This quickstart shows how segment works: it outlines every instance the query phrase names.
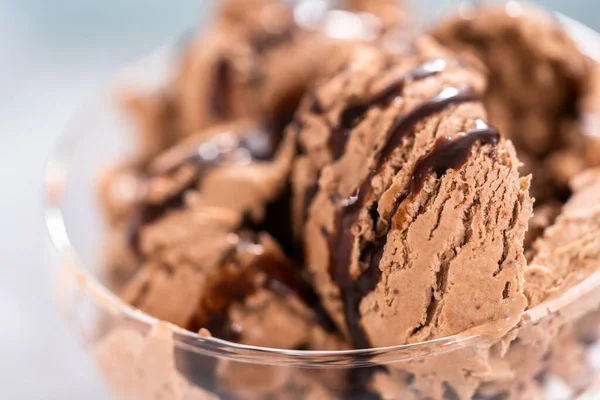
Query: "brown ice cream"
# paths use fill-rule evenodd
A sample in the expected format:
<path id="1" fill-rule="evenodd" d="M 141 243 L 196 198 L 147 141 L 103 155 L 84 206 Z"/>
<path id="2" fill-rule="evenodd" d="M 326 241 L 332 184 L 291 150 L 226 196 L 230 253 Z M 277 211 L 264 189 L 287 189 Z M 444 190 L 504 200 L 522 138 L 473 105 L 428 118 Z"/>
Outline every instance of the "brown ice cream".
<path id="1" fill-rule="evenodd" d="M 124 103 L 137 122 L 141 143 L 139 147 L 139 163 L 144 164 L 166 148 L 189 135 L 197 133 L 212 125 L 242 118 L 258 119 L 272 125 L 280 132 L 290 120 L 301 98 L 318 75 L 333 70 L 344 53 L 344 46 L 334 46 L 336 40 L 321 29 L 321 22 L 327 15 L 325 10 L 321 10 L 314 26 L 297 25 L 291 4 L 276 0 L 227 0 L 220 5 L 218 15 L 207 29 L 188 40 L 173 80 L 168 86 L 153 94 L 144 94 L 130 90 L 124 91 Z M 335 33 L 345 39 L 351 32 L 341 32 L 339 27 Z"/>
<path id="2" fill-rule="evenodd" d="M 343 71 L 318 88 L 297 118 L 298 140 L 303 153 L 296 161 L 294 180 L 298 211 L 304 216 L 295 220 L 303 225 L 307 263 L 326 307 L 357 347 L 384 346 L 420 341 L 453 334 L 490 321 L 505 321 L 505 329 L 517 323 L 519 314 L 526 306 L 523 290 L 523 239 L 531 213 L 532 201 L 528 194 L 529 178 L 519 178 L 519 164 L 511 144 L 501 139 L 497 131 L 486 124 L 486 114 L 479 98 L 486 84 L 482 75 L 439 47 L 430 39 L 424 38 L 415 45 L 415 54 L 398 60 L 371 47 L 361 47 Z"/>
<path id="3" fill-rule="evenodd" d="M 337 334 L 334 324 L 319 304 L 318 296 L 297 270 L 293 268 L 275 241 L 268 234 L 243 231 L 235 234 L 232 230 L 241 224 L 240 215 L 230 210 L 189 205 L 180 210 L 170 212 L 145 228 L 140 239 L 140 248 L 145 261 L 142 267 L 123 289 L 121 295 L 125 301 L 153 316 L 196 332 L 208 328 L 213 336 L 242 344 L 287 349 L 339 349 L 347 347 Z M 178 369 L 196 385 L 225 397 L 242 393 L 244 399 L 263 398 L 270 393 L 301 393 L 328 390 L 305 374 L 281 369 L 276 373 L 266 367 L 222 361 L 215 363 L 199 356 L 182 353 L 177 359 Z"/>
<path id="4" fill-rule="evenodd" d="M 187 136 L 196 134 L 213 125 L 245 118 L 255 119 L 271 125 L 280 133 L 292 117 L 302 96 L 310 89 L 317 77 L 334 71 L 345 57 L 348 44 L 356 40 L 375 40 L 383 33 L 393 31 L 408 24 L 409 19 L 404 8 L 394 1 L 344 1 L 330 6 L 342 9 L 322 8 L 308 0 L 297 1 L 293 5 L 280 0 L 225 0 L 219 5 L 217 16 L 207 28 L 187 39 L 172 81 L 155 93 L 144 93 L 129 89 L 122 92 L 123 103 L 138 127 L 139 144 L 136 164 L 143 166 L 158 154 Z M 343 8 L 367 14 L 353 15 L 349 12 L 340 12 Z"/>
<path id="5" fill-rule="evenodd" d="M 214 127 L 189 138 L 162 154 L 151 163 L 148 169 L 148 177 L 141 193 L 140 206 L 134 216 L 138 218 L 139 229 L 172 210 L 187 204 L 199 209 L 209 207 L 216 207 L 234 212 L 254 222 L 264 220 L 267 204 L 277 198 L 285 186 L 293 154 L 293 143 L 288 139 L 277 146 L 277 134 L 267 126 L 249 121 L 240 121 L 235 123 Z"/>
<path id="6" fill-rule="evenodd" d="M 124 104 L 138 122 L 140 139 L 138 162 L 143 165 L 165 149 L 188 136 L 202 131 L 212 125 L 242 118 L 253 118 L 282 127 L 291 117 L 297 103 L 311 81 L 323 64 L 324 50 L 330 54 L 328 41 L 321 38 L 319 34 L 299 29 L 294 21 L 291 7 L 281 1 L 229 0 L 220 5 L 218 15 L 206 30 L 188 39 L 172 81 L 158 92 L 145 94 L 130 90 L 124 92 Z"/>
<path id="7" fill-rule="evenodd" d="M 264 221 L 269 204 L 274 204 L 286 187 L 293 154 L 293 143 L 288 139 L 277 145 L 277 135 L 267 126 L 249 120 L 217 126 L 191 137 L 165 152 L 151 162 L 143 174 L 130 167 L 118 167 L 109 169 L 102 177 L 99 186 L 100 200 L 110 225 L 109 234 L 108 259 L 110 267 L 109 280 L 114 284 L 120 285 L 124 279 L 128 278 L 139 262 L 135 257 L 136 253 L 152 253 L 152 247 L 163 246 L 159 240 L 144 240 L 146 228 L 154 222 L 184 206 L 199 210 L 216 208 L 233 213 L 237 222 L 230 224 L 227 229 L 234 229 L 242 219 L 257 226 Z M 285 230 L 274 224 L 269 224 L 279 240 L 285 242 Z M 176 238 L 174 244 L 180 237 L 164 232 L 165 240 Z M 162 230 L 153 230 L 160 235 Z"/>
<path id="8" fill-rule="evenodd" d="M 150 256 L 142 268 L 122 292 L 123 299 L 138 308 L 158 318 L 196 332 L 205 327 L 216 337 L 241 343 L 260 346 L 293 349 L 328 348 L 328 333 L 335 329 L 325 313 L 320 309 L 317 296 L 297 272 L 288 264 L 282 251 L 268 235 L 260 234 L 255 237 L 249 233 L 233 234 L 225 226 L 231 221 L 219 221 L 213 215 L 215 210 L 207 210 L 213 212 L 185 212 L 167 217 L 153 228 L 164 238 L 169 234 L 182 234 L 170 242 L 160 241 L 162 249 Z M 186 237 L 185 243 L 174 244 Z M 336 348 L 333 338 L 329 343 Z M 271 332 L 281 333 L 274 337 Z M 189 221 L 195 221 L 191 228 Z"/>
<path id="9" fill-rule="evenodd" d="M 316 33 L 299 29 L 293 19 L 292 8 L 280 1 L 232 0 L 222 6 L 223 17 L 206 33 L 192 43 L 186 51 L 179 73 L 173 85 L 174 96 L 180 112 L 179 116 L 180 132 L 184 136 L 217 122 L 242 117 L 258 117 L 284 123 L 290 119 L 300 98 L 307 89 L 307 85 L 318 73 L 330 48 L 327 39 Z"/>
<path id="10" fill-rule="evenodd" d="M 212 400 L 237 398 L 250 399 L 261 399 L 279 396 L 287 399 L 312 400 L 332 398 L 332 393 L 327 386 L 319 384 L 316 380 L 318 376 L 308 371 L 299 372 L 289 368 L 271 368 L 222 360 L 211 368 L 217 383 L 211 388 L 214 393 L 202 389 L 188 379 L 190 372 L 182 362 L 179 350 L 173 337 L 173 333 L 166 324 L 161 322 L 156 324 L 146 335 L 127 329 L 116 329 L 109 333 L 94 349 L 98 367 L 102 371 L 109 386 L 121 399 L 132 400 L 142 399 L 149 400 Z"/>
<path id="11" fill-rule="evenodd" d="M 485 98 L 485 104 L 489 114 L 489 121 L 508 137 L 515 145 L 520 159 L 524 162 L 524 173 L 533 173 L 532 192 L 537 205 L 558 200 L 563 202 L 568 196 L 568 181 L 586 168 L 600 164 L 600 141 L 597 136 L 598 128 L 583 124 L 590 113 L 599 112 L 594 104 L 600 95 L 595 83 L 598 78 L 595 71 L 596 63 L 580 52 L 577 46 L 552 15 L 534 6 L 510 1 L 507 5 L 482 7 L 468 11 L 468 17 L 454 17 L 435 28 L 435 35 L 442 43 L 459 52 L 474 56 L 482 62 L 487 70 L 489 83 Z"/>
<path id="12" fill-rule="evenodd" d="M 125 398 L 212 399 L 462 399 L 525 400 L 546 398 L 548 383 L 558 379 L 576 392 L 588 387 L 593 373 L 586 349 L 600 337 L 599 300 L 590 289 L 580 285 L 577 301 L 562 309 L 551 301 L 596 274 L 600 257 L 600 171 L 588 168 L 600 163 L 600 143 L 595 135 L 600 113 L 600 67 L 582 54 L 554 20 L 540 10 L 512 2 L 506 7 L 475 8 L 434 28 L 434 36 L 414 36 L 406 11 L 391 0 L 322 2 L 306 0 L 292 4 L 274 0 L 229 0 L 221 2 L 217 17 L 203 34 L 195 34 L 183 50 L 172 80 L 155 94 L 124 91 L 123 102 L 136 120 L 141 140 L 136 157 L 105 170 L 98 185 L 100 202 L 107 221 L 107 281 L 128 305 L 194 333 L 221 357 L 189 350 L 200 343 L 175 343 L 171 326 L 161 322 L 143 333 L 130 321 L 113 320 L 102 327 L 94 352 L 114 391 Z M 352 359 L 360 368 L 326 356 L 309 370 L 295 367 L 313 354 L 290 353 L 284 362 L 251 362 L 209 336 L 243 345 L 299 351 L 360 349 L 427 342 L 414 352 L 396 349 L 407 360 L 378 363 L 379 350 Z M 477 345 L 457 345 L 479 334 Z M 453 340 L 429 341 L 457 334 Z"/>
<path id="13" fill-rule="evenodd" d="M 266 233 L 238 230 L 245 225 L 257 226 L 264 218 L 265 205 L 282 191 L 290 158 L 290 144 L 283 144 L 274 160 L 252 160 L 258 150 L 251 151 L 248 131 L 235 140 L 230 130 L 198 143 L 191 139 L 161 156 L 152 163 L 153 174 L 144 184 L 143 200 L 139 200 L 127 230 L 137 233 L 130 236 L 130 245 L 143 265 L 121 291 L 121 296 L 126 302 L 155 317 L 195 332 L 207 328 L 213 336 L 243 344 L 296 350 L 327 349 L 333 350 L 346 348 L 334 324 L 320 304 L 318 295 L 287 258 L 277 243 Z M 306 374 L 283 369 L 276 373 L 265 367 L 222 361 L 206 368 L 207 360 L 183 355 L 177 358 L 180 372 L 198 386 L 226 397 L 243 393 L 243 398 L 260 399 L 272 393 L 286 393 L 302 398 L 302 393 L 328 393 L 328 389 Z M 208 186 L 209 179 L 219 179 L 213 183 Z"/>
<path id="14" fill-rule="evenodd" d="M 553 225 L 546 229 L 543 236 L 533 245 L 534 257 L 527 267 L 525 274 L 526 280 L 525 293 L 529 300 L 530 308 L 544 301 L 553 297 L 580 282 L 598 269 L 600 260 L 600 169 L 591 169 L 574 179 L 571 186 L 573 194 L 562 210 Z"/>
<path id="15" fill-rule="evenodd" d="M 448 393 L 459 399 L 469 399 L 476 395 L 485 398 L 515 400 L 548 398 L 543 385 L 552 380 L 560 380 L 576 391 L 585 389 L 590 383 L 593 376 L 593 362 L 587 348 L 598 339 L 600 331 L 598 312 L 600 300 L 589 287 L 578 292 L 578 301 L 534 324 L 528 324 L 526 317 L 520 324 L 525 326 L 502 338 L 488 347 L 482 346 L 446 353 L 396 367 L 392 366 L 384 377 L 374 377 L 372 383 L 378 392 L 406 393 L 408 389 L 398 382 L 395 389 L 389 389 L 389 377 L 402 383 L 398 377 L 410 372 L 412 384 L 409 392 L 417 398 L 447 398 Z M 581 174 L 572 183 L 573 195 L 555 222 L 534 245 L 538 253 L 525 269 L 525 283 L 524 292 L 528 299 L 528 310 L 563 293 L 597 272 L 600 259 L 596 213 L 598 208 L 600 181 L 600 170 L 595 169 Z"/>
<path id="16" fill-rule="evenodd" d="M 215 128 L 197 137 L 192 137 L 160 156 L 150 164 L 148 175 L 139 186 L 141 190 L 125 220 L 116 224 L 126 227 L 130 237 L 130 247 L 145 264 L 125 289 L 123 296 L 127 301 L 157 317 L 196 331 L 202 327 L 210 328 L 212 316 L 224 316 L 224 306 L 229 310 L 230 303 L 240 295 L 239 301 L 248 299 L 262 313 L 274 307 L 259 306 L 272 298 L 273 294 L 255 293 L 255 288 L 267 283 L 266 279 L 281 270 L 292 269 L 276 243 L 265 234 L 261 234 L 255 239 L 245 238 L 251 233 L 234 233 L 244 224 L 258 224 L 265 219 L 266 205 L 281 193 L 285 184 L 291 159 L 292 143 L 288 140 L 275 151 L 268 130 L 249 122 Z M 219 300 L 212 288 L 234 285 L 231 295 Z M 270 263 L 275 269 L 267 273 L 260 270 L 262 263 Z M 186 293 L 186 296 L 172 296 L 172 301 L 166 301 L 170 293 Z M 232 316 L 242 311 L 233 308 Z M 280 319 L 270 318 L 267 320 L 279 323 Z M 257 337 L 252 340 L 266 344 Z M 302 292 L 308 297 L 313 292 Z M 208 312 L 201 307 L 209 307 Z M 302 329 L 296 331 L 301 335 Z"/>

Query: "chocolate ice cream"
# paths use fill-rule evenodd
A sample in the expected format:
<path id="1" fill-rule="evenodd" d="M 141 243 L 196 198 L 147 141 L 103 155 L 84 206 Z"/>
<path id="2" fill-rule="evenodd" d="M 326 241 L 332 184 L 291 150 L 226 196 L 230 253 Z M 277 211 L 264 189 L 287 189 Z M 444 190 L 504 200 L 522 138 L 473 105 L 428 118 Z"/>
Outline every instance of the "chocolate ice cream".
<path id="1" fill-rule="evenodd" d="M 133 261 L 136 265 L 127 270 L 131 276 L 119 294 L 126 302 L 155 317 L 195 332 L 208 329 L 214 337 L 248 345 L 289 349 L 341 349 L 347 347 L 337 332 L 337 328 L 320 303 L 319 297 L 294 263 L 285 255 L 278 242 L 285 242 L 284 236 L 275 239 L 261 229 L 271 229 L 276 234 L 283 231 L 277 224 L 289 227 L 291 223 L 266 216 L 271 204 L 270 214 L 279 215 L 272 209 L 278 207 L 276 200 L 284 194 L 294 149 L 291 138 L 279 142 L 277 134 L 268 126 L 248 120 L 214 127 L 188 138 L 155 158 L 124 194 L 118 183 L 129 170 L 119 170 L 101 182 L 101 192 L 114 229 L 121 229 L 129 238 L 113 257 L 113 268 Z M 325 391 L 302 374 L 277 373 L 264 367 L 260 384 L 253 378 L 259 369 L 223 361 L 207 367 L 207 358 L 176 356 L 179 370 L 199 387 L 227 396 L 242 391 L 245 398 L 261 398 L 271 391 Z M 120 195 L 129 201 L 120 201 Z"/>
<path id="2" fill-rule="evenodd" d="M 394 1 L 322 1 L 228 0 L 219 4 L 218 15 L 204 33 L 195 33 L 182 49 L 174 78 L 156 93 L 123 92 L 125 105 L 136 118 L 142 140 L 136 157 L 105 170 L 99 184 L 99 196 L 108 226 L 108 282 L 126 303 L 162 321 L 147 332 L 138 332 L 131 321 L 112 320 L 103 326 L 95 347 L 98 363 L 115 391 L 126 398 L 213 399 L 466 399 L 521 400 L 545 398 L 548 385 L 558 379 L 575 392 L 587 388 L 593 375 L 586 349 L 600 337 L 599 300 L 585 282 L 596 277 L 600 252 L 598 213 L 600 171 L 589 168 L 600 163 L 596 132 L 600 107 L 600 67 L 589 59 L 545 12 L 514 2 L 502 7 L 473 8 L 433 29 L 434 35 L 415 35 L 409 27 L 410 16 Z M 416 345 L 354 354 L 304 351 L 364 349 L 420 343 Z M 199 333 L 178 343 L 172 332 Z M 578 289 L 577 302 L 559 297 Z"/>
<path id="3" fill-rule="evenodd" d="M 156 324 L 146 336 L 128 329 L 120 328 L 112 331 L 93 349 L 98 368 L 103 373 L 106 382 L 115 395 L 124 400 L 154 399 L 177 400 L 181 399 L 192 400 L 218 400 L 217 396 L 199 388 L 189 381 L 177 371 L 175 359 L 173 336 L 166 323 L 162 322 Z"/>
<path id="4" fill-rule="evenodd" d="M 573 180 L 571 185 L 573 194 L 562 210 L 553 225 L 549 227 L 533 246 L 534 256 L 526 269 L 525 276 L 526 280 L 525 293 L 529 300 L 529 306 L 532 307 L 572 287 L 597 270 L 599 266 L 600 254 L 600 169 L 590 169 Z"/>
<path id="5" fill-rule="evenodd" d="M 597 136 L 598 128 L 583 124 L 589 113 L 599 111 L 590 104 L 596 102 L 600 94 L 594 83 L 598 78 L 595 72 L 596 64 L 580 51 L 574 42 L 561 27 L 555 17 L 534 6 L 512 1 L 504 5 L 479 7 L 466 11 L 466 15 L 451 18 L 434 29 L 435 35 L 441 43 L 460 53 L 474 56 L 486 66 L 489 83 L 485 98 L 485 104 L 489 114 L 489 121 L 508 137 L 515 144 L 519 157 L 524 163 L 524 173 L 533 173 L 532 193 L 538 206 L 553 201 L 565 201 L 569 194 L 568 181 L 586 168 L 600 164 L 600 141 Z"/>
<path id="6" fill-rule="evenodd" d="M 272 217 L 264 219 L 270 204 L 275 204 L 286 187 L 293 154 L 293 143 L 288 139 L 277 145 L 278 137 L 269 126 L 246 120 L 217 126 L 190 137 L 162 154 L 150 163 L 147 169 L 142 173 L 131 167 L 118 167 L 108 170 L 100 181 L 99 190 L 101 202 L 110 225 L 109 235 L 110 245 L 107 252 L 110 267 L 109 277 L 113 284 L 119 285 L 132 274 L 139 262 L 137 255 L 147 255 L 152 253 L 160 240 L 145 240 L 145 230 L 155 222 L 175 211 L 188 207 L 200 211 L 217 208 L 221 211 L 229 211 L 234 214 L 236 222 L 228 225 L 227 229 L 235 229 L 241 220 L 258 227 L 270 229 L 284 245 L 291 240 L 284 229 L 274 223 L 260 224 L 269 221 Z M 165 240 L 172 240 L 176 244 L 179 237 L 170 233 L 164 233 Z M 285 217 L 286 212 L 270 214 Z M 164 231 L 154 229 L 159 235 Z"/>
<path id="7" fill-rule="evenodd" d="M 526 302 L 522 293 L 524 268 L 523 239 L 531 213 L 532 201 L 528 194 L 529 178 L 520 178 L 514 148 L 486 123 L 487 116 L 480 99 L 485 83 L 484 76 L 425 37 L 415 44 L 415 55 L 397 59 L 372 47 L 360 47 L 343 71 L 318 88 L 297 118 L 298 141 L 302 151 L 296 162 L 294 179 L 296 199 L 303 199 L 296 208 L 304 217 L 295 219 L 302 227 L 307 263 L 326 307 L 358 348 L 387 346 L 425 340 L 453 334 L 483 323 L 505 321 L 504 330 L 516 324 Z"/>
<path id="8" fill-rule="evenodd" d="M 241 121 L 234 124 L 218 126 L 191 137 L 170 149 L 152 162 L 148 169 L 148 177 L 142 189 L 138 207 L 134 213 L 131 228 L 134 242 L 139 233 L 143 234 L 144 226 L 151 223 L 171 211 L 186 205 L 198 209 L 213 207 L 232 211 L 251 221 L 258 222 L 264 220 L 267 204 L 277 198 L 284 189 L 293 155 L 293 143 L 287 139 L 277 147 L 277 134 L 267 126 L 249 121 Z"/>
<path id="9" fill-rule="evenodd" d="M 216 337 L 241 343 L 267 347 L 294 349 L 327 348 L 327 332 L 335 332 L 335 327 L 327 315 L 320 307 L 317 295 L 296 270 L 289 266 L 284 255 L 273 240 L 266 234 L 253 235 L 247 232 L 236 234 L 227 231 L 226 224 L 206 212 L 183 212 L 166 218 L 155 226 L 156 231 L 161 230 L 160 237 L 165 238 L 168 231 L 178 235 L 169 242 L 161 241 L 155 244 L 163 247 L 152 255 L 122 293 L 123 300 L 156 317 L 196 332 L 203 328 L 208 329 Z M 331 340 L 331 345 L 336 348 L 335 340 Z M 280 332 L 274 337 L 271 332 Z M 189 221 L 195 221 L 191 227 Z"/>
<path id="10" fill-rule="evenodd" d="M 157 92 L 145 94 L 130 90 L 125 91 L 124 101 L 128 109 L 138 122 L 138 132 L 142 143 L 139 147 L 137 163 L 143 165 L 165 149 L 186 137 L 204 130 L 212 125 L 244 118 L 251 118 L 281 126 L 291 117 L 297 103 L 311 81 L 323 64 L 325 52 L 329 54 L 331 50 L 327 40 L 322 40 L 317 33 L 299 29 L 294 20 L 291 6 L 282 1 L 228 0 L 220 4 L 217 16 L 205 31 L 193 34 L 186 42 L 172 81 Z"/>
<path id="11" fill-rule="evenodd" d="M 291 119 L 301 98 L 318 76 L 334 70 L 345 53 L 345 45 L 340 41 L 377 38 L 383 28 L 400 26 L 405 21 L 403 9 L 389 1 L 354 5 L 357 11 L 373 12 L 372 18 L 353 16 L 349 13 L 330 13 L 328 8 L 317 7 L 309 1 L 299 1 L 293 6 L 281 0 L 227 0 L 220 5 L 218 15 L 206 30 L 195 34 L 187 43 L 172 82 L 159 91 L 151 94 L 142 94 L 127 89 L 124 93 L 124 103 L 137 122 L 140 140 L 138 163 L 145 164 L 160 152 L 183 138 L 216 124 L 243 118 L 252 118 L 274 125 L 279 133 Z M 343 2 L 340 6 L 354 6 Z M 385 25 L 377 17 L 385 18 Z"/>
<path id="12" fill-rule="evenodd" d="M 449 392 L 457 399 L 484 398 L 500 398 L 510 400 L 553 398 L 543 389 L 548 382 L 560 380 L 576 391 L 585 389 L 591 383 L 594 362 L 588 348 L 600 337 L 600 323 L 597 315 L 600 301 L 593 288 L 581 288 L 578 294 L 578 301 L 533 324 L 528 323 L 528 318 L 535 318 L 535 313 L 519 322 L 522 327 L 504 336 L 489 346 L 462 349 L 391 367 L 385 378 L 374 376 L 372 384 L 382 395 L 389 391 L 389 376 L 402 382 L 398 377 L 410 372 L 411 378 L 410 392 L 417 398 L 445 398 Z M 594 217 L 599 199 L 600 171 L 596 169 L 581 174 L 572 183 L 573 195 L 555 222 L 533 246 L 538 253 L 525 269 L 524 292 L 528 300 L 527 309 L 531 310 L 543 302 L 551 300 L 598 272 L 599 253 L 597 218 Z M 397 382 L 391 393 L 404 393 Z M 556 304 L 547 310 L 556 309 Z"/>
<path id="13" fill-rule="evenodd" d="M 218 15 L 205 31 L 195 34 L 187 41 L 172 82 L 157 92 L 146 94 L 127 89 L 123 93 L 123 102 L 137 123 L 140 140 L 137 163 L 144 165 L 160 152 L 184 138 L 213 125 L 243 118 L 252 118 L 274 125 L 280 133 L 292 116 L 300 99 L 318 75 L 336 67 L 336 53 L 343 54 L 343 47 L 333 46 L 335 39 L 330 37 L 321 30 L 299 25 L 295 19 L 293 6 L 277 0 L 227 0 L 220 5 Z M 321 22 L 327 10 L 319 10 L 320 15 L 316 20 Z M 313 28 L 321 28 L 319 23 Z"/>
<path id="14" fill-rule="evenodd" d="M 199 206 L 209 207 L 214 205 L 248 215 L 252 219 L 260 219 L 264 213 L 264 205 L 274 199 L 285 184 L 292 159 L 293 145 L 289 140 L 279 143 L 279 136 L 272 126 L 250 120 L 239 121 L 218 125 L 193 135 L 154 158 L 143 171 L 122 164 L 108 169 L 102 174 L 98 187 L 103 210 L 111 226 L 118 226 L 131 221 L 134 214 L 140 219 L 153 220 L 171 209 L 180 207 L 187 200 L 186 195 L 194 189 L 202 189 L 203 195 L 192 200 Z M 235 190 L 238 196 L 230 196 Z M 215 186 L 216 181 L 223 183 Z M 137 221 L 142 226 L 144 221 Z"/>

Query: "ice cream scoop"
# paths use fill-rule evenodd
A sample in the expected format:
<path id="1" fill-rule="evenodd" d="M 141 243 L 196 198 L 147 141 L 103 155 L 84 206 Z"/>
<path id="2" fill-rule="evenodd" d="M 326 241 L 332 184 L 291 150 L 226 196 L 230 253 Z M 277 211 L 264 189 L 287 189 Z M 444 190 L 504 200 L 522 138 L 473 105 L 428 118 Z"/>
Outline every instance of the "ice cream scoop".
<path id="1" fill-rule="evenodd" d="M 515 144 L 519 157 L 524 163 L 524 173 L 533 173 L 532 194 L 536 199 L 537 207 L 556 201 L 564 202 L 569 196 L 568 181 L 580 172 L 599 163 L 598 150 L 600 146 L 597 127 L 584 121 L 597 119 L 598 109 L 593 104 L 598 97 L 596 66 L 578 47 L 553 15 L 532 5 L 512 1 L 502 5 L 472 8 L 466 15 L 453 16 L 436 27 L 434 33 L 441 43 L 462 54 L 474 56 L 485 66 L 489 80 L 489 85 L 484 98 L 490 122 L 496 126 Z"/>
<path id="2" fill-rule="evenodd" d="M 337 75 L 316 89 L 314 99 L 307 101 L 294 126 L 302 152 L 294 167 L 296 195 L 311 191 L 315 194 L 295 207 L 304 215 L 295 219 L 303 228 L 307 264 L 326 307 L 358 348 L 386 346 L 425 340 L 453 334 L 494 320 L 504 331 L 515 324 L 526 303 L 523 293 L 523 239 L 533 203 L 528 193 L 529 178 L 521 178 L 518 171 L 519 163 L 511 144 L 501 137 L 497 130 L 486 123 L 487 117 L 480 98 L 484 90 L 484 77 L 465 61 L 453 57 L 428 38 L 416 42 L 414 54 L 408 58 L 388 55 L 372 47 L 359 47 L 345 68 Z"/>

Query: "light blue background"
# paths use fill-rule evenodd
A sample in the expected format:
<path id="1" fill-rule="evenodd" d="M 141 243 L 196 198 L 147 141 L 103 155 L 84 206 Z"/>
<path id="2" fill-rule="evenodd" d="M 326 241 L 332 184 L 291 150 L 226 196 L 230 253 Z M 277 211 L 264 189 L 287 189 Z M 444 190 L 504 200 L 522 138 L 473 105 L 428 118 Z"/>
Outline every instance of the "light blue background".
<path id="1" fill-rule="evenodd" d="M 41 196 L 41 171 L 45 157 L 63 126 L 82 99 L 90 95 L 123 65 L 139 57 L 205 17 L 213 1 L 197 0 L 162 1 L 138 0 L 0 0 L 0 358 L 0 398 L 19 400 L 109 399 L 108 395 L 95 376 L 91 363 L 59 321 L 51 304 L 43 245 L 43 228 L 39 200 Z M 596 0 L 549 0 L 541 2 L 596 28 L 600 28 L 600 2 Z M 440 5 L 450 6 L 456 1 L 440 0 Z M 422 5 L 430 2 L 419 0 Z"/>

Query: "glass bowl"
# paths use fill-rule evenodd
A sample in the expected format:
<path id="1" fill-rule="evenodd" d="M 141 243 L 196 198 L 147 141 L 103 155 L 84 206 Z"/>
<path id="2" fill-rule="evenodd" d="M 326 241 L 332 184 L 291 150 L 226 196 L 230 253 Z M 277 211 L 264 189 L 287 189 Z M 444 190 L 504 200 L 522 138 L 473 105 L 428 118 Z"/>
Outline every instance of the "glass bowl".
<path id="1" fill-rule="evenodd" d="M 296 351 L 246 346 L 196 334 L 158 320 L 125 304 L 99 280 L 102 256 L 103 225 L 95 195 L 94 178 L 102 165 L 123 155 L 132 144 L 126 142 L 128 125 L 107 91 L 83 106 L 66 131 L 47 165 L 46 176 L 46 221 L 52 246 L 52 260 L 56 268 L 56 292 L 61 313 L 95 359 L 99 371 L 114 394 L 123 399 L 299 399 L 356 398 L 409 399 L 428 398 L 463 399 L 483 372 L 491 376 L 486 365 L 494 365 L 493 376 L 480 392 L 478 399 L 503 399 L 503 387 L 515 388 L 518 399 L 540 398 L 557 399 L 582 398 L 599 399 L 600 353 L 596 345 L 596 327 L 600 326 L 600 270 L 563 294 L 523 313 L 519 324 L 500 339 L 473 331 L 422 343 L 365 350 L 333 351 Z M 166 45 L 124 72 L 121 79 L 146 85 L 159 85 L 169 72 L 177 44 Z M 590 56 L 600 59 L 600 36 L 573 20 L 558 16 L 569 32 Z M 354 383 L 349 391 L 340 389 L 349 380 Z M 367 376 L 374 377 L 365 385 Z"/>

